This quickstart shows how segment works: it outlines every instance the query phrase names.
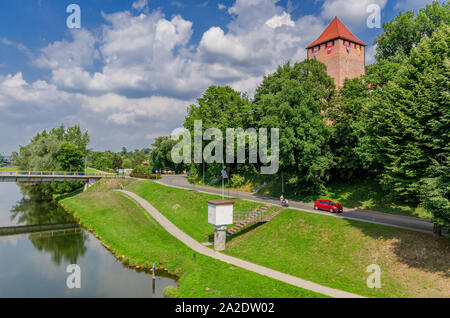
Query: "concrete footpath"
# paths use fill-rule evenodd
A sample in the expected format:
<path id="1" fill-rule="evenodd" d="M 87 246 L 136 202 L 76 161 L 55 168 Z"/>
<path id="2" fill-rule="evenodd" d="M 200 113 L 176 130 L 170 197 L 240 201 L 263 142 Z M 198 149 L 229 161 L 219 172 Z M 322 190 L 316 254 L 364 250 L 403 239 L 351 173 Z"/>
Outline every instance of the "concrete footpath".
<path id="1" fill-rule="evenodd" d="M 308 203 L 291 200 L 289 200 L 289 208 L 309 212 L 359 221 L 390 226 L 405 229 L 428 233 L 433 233 L 433 223 L 427 220 L 413 217 L 384 213 L 376 211 L 348 208 L 344 207 L 344 212 L 336 214 L 324 211 L 317 211 L 313 209 L 313 203 Z M 194 185 L 189 183 L 186 176 L 165 176 L 160 180 L 154 182 L 171 187 L 208 193 L 221 195 L 222 190 L 218 188 Z M 279 206 L 280 204 L 279 199 L 265 195 L 225 189 L 225 196 Z"/>
<path id="2" fill-rule="evenodd" d="M 362 296 L 331 288 L 324 286 L 293 276 L 259 265 L 215 251 L 212 249 L 204 246 L 185 233 L 177 227 L 158 211 L 147 201 L 136 194 L 125 190 L 116 190 L 125 194 L 140 205 L 164 228 L 171 234 L 187 246 L 196 252 L 244 269 L 266 276 L 291 285 L 315 292 L 324 295 L 336 298 L 362 298 Z"/>

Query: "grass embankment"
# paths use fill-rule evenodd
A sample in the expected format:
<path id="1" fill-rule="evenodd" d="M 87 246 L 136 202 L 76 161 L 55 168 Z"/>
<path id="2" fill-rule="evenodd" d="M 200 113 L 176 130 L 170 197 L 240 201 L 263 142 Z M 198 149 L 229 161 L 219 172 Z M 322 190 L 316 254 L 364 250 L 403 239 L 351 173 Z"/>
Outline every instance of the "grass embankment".
<path id="1" fill-rule="evenodd" d="M 270 222 L 260 226 L 256 226 L 242 234 L 232 237 L 225 252 L 231 255 L 331 287 L 367 296 L 382 297 L 450 297 L 450 241 L 446 238 L 436 238 L 429 234 L 421 233 L 368 223 L 347 220 L 316 214 L 291 210 L 286 210 L 276 217 Z M 153 204 L 157 209 L 188 234 L 194 237 L 207 232 L 208 226 L 204 210 L 202 219 L 198 215 L 205 203 L 205 198 L 201 194 L 185 190 L 169 188 L 152 182 L 145 181 L 132 185 L 129 189 L 143 197 Z M 382 289 L 371 289 L 367 287 L 366 280 L 370 273 L 365 272 L 369 264 L 378 264 L 381 268 Z"/>
<path id="2" fill-rule="evenodd" d="M 224 188 L 228 190 L 235 191 L 249 192 L 250 193 L 254 192 L 258 187 L 262 185 L 262 183 L 256 181 L 254 182 L 250 180 L 248 180 L 248 182 L 241 186 L 237 187 L 232 186 L 229 178 L 226 178 L 224 184 Z M 194 184 L 196 185 L 220 189 L 222 188 L 222 184 L 221 179 L 219 180 L 215 183 L 205 183 L 201 181 L 203 180 L 195 180 L 189 179 L 189 182 Z"/>
<path id="3" fill-rule="evenodd" d="M 106 179 L 98 182 L 86 192 L 73 197 L 63 199 L 59 202 L 86 227 L 92 230 L 113 253 L 126 264 L 143 269 L 150 269 L 154 262 L 158 268 L 164 268 L 179 278 L 179 289 L 169 288 L 165 293 L 171 297 L 317 297 L 321 295 L 286 284 L 227 264 L 199 254 L 194 258 L 193 251 L 173 237 L 164 229 L 145 211 L 122 194 L 111 190 L 120 187 L 121 182 L 125 187 L 133 179 Z M 171 196 L 164 196 L 164 201 L 171 201 Z M 183 209 L 178 212 L 183 213 L 187 211 Z"/>
<path id="4" fill-rule="evenodd" d="M 376 180 L 372 178 L 367 179 L 341 182 L 335 182 L 328 184 L 322 192 L 308 195 L 299 193 L 293 194 L 295 191 L 289 188 L 289 185 L 285 185 L 286 196 L 290 199 L 305 202 L 314 202 L 320 199 L 326 199 L 336 201 L 349 208 L 367 209 L 387 213 L 429 219 L 433 216 L 421 206 L 400 202 L 392 197 L 389 192 L 383 190 Z M 281 180 L 278 176 L 274 176 L 263 188 L 258 191 L 258 193 L 267 195 L 278 198 L 281 194 Z M 224 183 L 227 189 L 246 192 L 253 192 L 263 184 L 261 180 L 251 180 L 246 184 L 241 187 L 237 188 L 229 186 L 229 182 Z M 196 182 L 197 185 L 219 188 L 221 187 L 221 183 L 214 185 Z"/>
<path id="5" fill-rule="evenodd" d="M 399 200 L 393 198 L 389 192 L 383 190 L 375 179 L 369 178 L 368 179 L 342 182 L 335 182 L 328 184 L 321 193 L 311 195 L 299 194 L 294 195 L 288 194 L 289 199 L 307 202 L 314 202 L 319 199 L 326 199 L 338 202 L 344 206 L 350 208 L 355 208 L 373 210 L 386 213 L 431 219 L 431 214 L 422 207 L 398 201 Z M 258 193 L 279 197 L 281 193 L 281 180 L 274 178 L 268 185 L 259 191 Z M 292 192 L 287 187 L 286 192 Z"/>
<path id="6" fill-rule="evenodd" d="M 19 170 L 18 167 L 14 166 L 3 166 L 5 167 L 0 167 L 0 171 L 15 171 Z"/>
<path id="7" fill-rule="evenodd" d="M 96 169 L 91 167 L 87 167 L 86 169 L 86 173 L 91 174 L 97 173 L 101 173 L 107 175 L 118 175 L 117 173 L 112 171 L 113 170 L 109 171 L 104 171 Z"/>
<path id="8" fill-rule="evenodd" d="M 132 186 L 128 189 L 134 192 L 152 204 L 157 210 L 162 212 L 167 217 L 178 227 L 182 229 L 193 238 L 200 242 L 206 242 L 213 241 L 214 230 L 212 225 L 207 222 L 208 209 L 207 205 L 207 201 L 221 199 L 219 195 L 208 194 L 192 191 L 181 190 L 174 188 L 166 187 L 153 182 L 143 181 Z M 264 204 L 241 200 L 235 200 L 234 211 L 254 211 L 260 209 Z"/>

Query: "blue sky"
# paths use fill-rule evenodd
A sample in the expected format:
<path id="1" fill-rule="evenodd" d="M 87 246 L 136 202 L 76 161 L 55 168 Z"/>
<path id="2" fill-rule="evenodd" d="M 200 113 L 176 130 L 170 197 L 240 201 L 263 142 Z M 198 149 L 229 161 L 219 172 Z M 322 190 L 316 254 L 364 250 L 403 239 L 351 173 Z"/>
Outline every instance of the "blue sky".
<path id="1" fill-rule="evenodd" d="M 368 44 L 366 60 L 370 63 L 374 61 L 374 40 L 383 32 L 382 28 L 368 29 L 366 7 L 372 3 L 380 6 L 382 23 L 391 19 L 402 11 L 419 9 L 432 1 L 425 0 L 326 0 L 292 1 L 284 0 L 223 0 L 219 1 L 121 0 L 0 0 L 0 150 L 0 154 L 8 154 L 28 142 L 36 132 L 63 124 L 68 125 L 79 124 L 91 134 L 91 147 L 100 150 L 120 150 L 122 146 L 132 149 L 150 146 L 156 136 L 169 134 L 174 129 L 181 126 L 188 106 L 210 85 L 227 85 L 251 95 L 264 75 L 274 71 L 279 64 L 304 60 L 306 53 L 304 48 L 318 36 L 334 16 L 338 16 L 356 36 Z M 68 29 L 66 7 L 73 2 L 81 7 L 81 29 Z"/>

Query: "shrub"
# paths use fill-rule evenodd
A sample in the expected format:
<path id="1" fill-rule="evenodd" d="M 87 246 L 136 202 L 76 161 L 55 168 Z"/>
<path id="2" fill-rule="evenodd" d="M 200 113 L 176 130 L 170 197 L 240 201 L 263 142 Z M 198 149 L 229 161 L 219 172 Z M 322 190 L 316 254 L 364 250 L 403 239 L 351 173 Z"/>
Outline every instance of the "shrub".
<path id="1" fill-rule="evenodd" d="M 152 174 L 152 168 L 147 166 L 142 165 L 138 165 L 133 169 L 132 174 L 144 175 L 148 175 Z"/>
<path id="2" fill-rule="evenodd" d="M 239 175 L 240 174 L 233 174 L 230 179 L 232 187 L 237 188 L 243 186 L 246 182 L 244 177 Z"/>

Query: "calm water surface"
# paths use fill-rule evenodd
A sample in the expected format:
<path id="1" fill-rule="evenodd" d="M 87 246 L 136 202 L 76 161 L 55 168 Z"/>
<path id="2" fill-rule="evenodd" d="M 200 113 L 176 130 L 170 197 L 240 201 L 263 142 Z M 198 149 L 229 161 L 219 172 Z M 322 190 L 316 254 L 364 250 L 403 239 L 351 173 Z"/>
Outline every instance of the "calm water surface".
<path id="1" fill-rule="evenodd" d="M 81 230 L 80 233 L 57 235 L 42 234 L 38 233 L 16 235 L 0 236 L 0 297 L 163 297 L 164 288 L 170 285 L 176 287 L 176 281 L 168 277 L 158 276 L 154 282 L 150 274 L 127 268 L 114 258 L 112 254 L 102 246 L 98 240 L 87 231 Z M 46 224 L 74 223 L 75 221 L 60 208 L 51 202 L 41 200 L 34 195 L 21 189 L 16 183 L 0 183 L 0 227 Z M 81 289 L 69 289 L 66 284 L 66 280 L 71 273 L 67 273 L 66 269 L 69 264 L 78 264 L 81 269 Z"/>

